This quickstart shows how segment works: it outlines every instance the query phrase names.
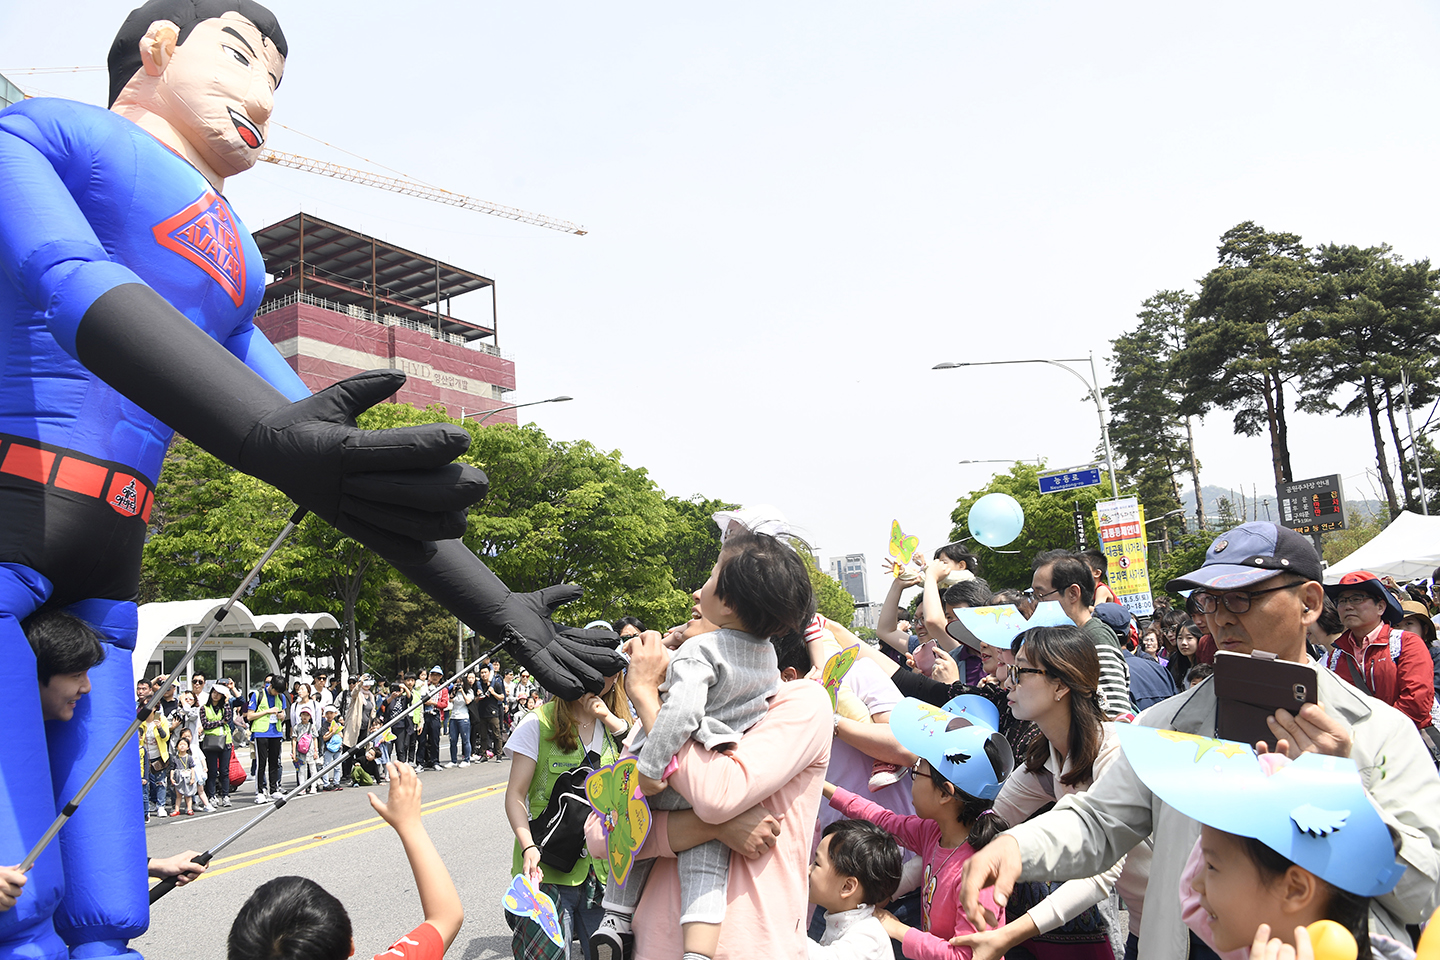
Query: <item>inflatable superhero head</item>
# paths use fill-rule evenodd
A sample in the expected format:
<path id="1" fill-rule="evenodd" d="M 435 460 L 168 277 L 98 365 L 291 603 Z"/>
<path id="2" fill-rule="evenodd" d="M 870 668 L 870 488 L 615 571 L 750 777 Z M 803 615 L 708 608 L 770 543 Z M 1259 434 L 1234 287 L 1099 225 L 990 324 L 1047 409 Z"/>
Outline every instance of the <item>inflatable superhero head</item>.
<path id="1" fill-rule="evenodd" d="M 131 107 L 155 114 L 169 123 L 221 178 L 245 171 L 258 160 L 273 106 L 273 93 L 282 78 L 288 46 L 273 13 L 253 0 L 151 0 L 130 13 L 116 37 L 108 57 L 110 106 L 128 114 Z"/>

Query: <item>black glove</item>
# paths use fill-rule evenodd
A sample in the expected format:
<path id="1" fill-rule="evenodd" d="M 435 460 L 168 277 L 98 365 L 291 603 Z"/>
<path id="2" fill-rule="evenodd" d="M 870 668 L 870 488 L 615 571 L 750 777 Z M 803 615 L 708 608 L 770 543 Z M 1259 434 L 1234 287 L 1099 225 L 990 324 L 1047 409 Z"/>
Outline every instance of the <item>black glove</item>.
<path id="1" fill-rule="evenodd" d="M 610 631 L 557 628 L 551 618 L 556 607 L 583 594 L 582 588 L 574 585 L 553 586 L 528 594 L 514 594 L 461 542 L 453 540 L 437 543 L 435 555 L 421 563 L 395 563 L 399 570 L 479 634 L 505 647 L 545 689 L 566 700 L 576 700 L 587 691 L 599 694 L 606 678 L 622 671 L 627 659 L 613 648 L 619 637 Z"/>
<path id="2" fill-rule="evenodd" d="M 445 424 L 366 432 L 354 427 L 354 417 L 404 384 L 404 374 L 383 370 L 359 374 L 294 404 L 146 286 L 128 283 L 109 290 L 91 305 L 77 329 L 76 348 L 82 363 L 120 393 L 227 464 L 262 478 L 386 559 L 452 613 L 493 642 L 504 642 L 546 689 L 569 700 L 602 689 L 604 678 L 623 669 L 624 658 L 584 631 L 558 633 L 549 616 L 557 604 L 578 595 L 579 587 L 557 588 L 522 597 L 515 595 L 472 553 L 454 538 L 464 531 L 463 509 L 483 496 L 487 485 L 482 471 L 446 462 L 468 447 L 468 433 Z"/>
<path id="3" fill-rule="evenodd" d="M 402 386 L 406 377 L 400 371 L 378 370 L 355 375 L 309 398 L 292 403 L 148 287 L 128 283 L 108 290 L 90 306 L 76 331 L 76 352 L 87 368 L 132 401 L 227 464 L 273 484 L 293 500 L 390 559 L 417 562 L 433 553 L 433 540 L 462 535 L 465 509 L 485 495 L 488 483 L 482 471 L 449 462 L 468 448 L 469 436 L 460 426 L 438 424 L 368 432 L 355 427 L 355 417 Z"/>
<path id="4" fill-rule="evenodd" d="M 489 483 L 480 469 L 450 462 L 468 448 L 469 436 L 463 428 L 442 424 L 369 431 L 355 427 L 355 415 L 394 393 L 405 381 L 403 372 L 376 369 L 347 378 L 311 397 L 276 410 L 257 423 L 243 443 L 238 468 L 271 484 L 343 532 L 388 557 L 421 561 L 434 552 L 433 541 L 462 537 L 466 528 L 465 508 L 485 497 Z"/>

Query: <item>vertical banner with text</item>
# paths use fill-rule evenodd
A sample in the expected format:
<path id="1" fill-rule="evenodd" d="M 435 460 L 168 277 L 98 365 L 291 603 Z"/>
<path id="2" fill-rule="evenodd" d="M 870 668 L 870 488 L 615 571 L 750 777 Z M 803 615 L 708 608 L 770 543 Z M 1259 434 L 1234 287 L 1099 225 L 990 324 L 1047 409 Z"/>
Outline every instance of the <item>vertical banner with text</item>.
<path id="1" fill-rule="evenodd" d="M 1119 600 L 1137 617 L 1151 616 L 1154 610 L 1148 571 L 1148 555 L 1143 508 L 1134 497 L 1096 503 L 1097 526 L 1103 550 L 1108 559 L 1108 584 Z"/>

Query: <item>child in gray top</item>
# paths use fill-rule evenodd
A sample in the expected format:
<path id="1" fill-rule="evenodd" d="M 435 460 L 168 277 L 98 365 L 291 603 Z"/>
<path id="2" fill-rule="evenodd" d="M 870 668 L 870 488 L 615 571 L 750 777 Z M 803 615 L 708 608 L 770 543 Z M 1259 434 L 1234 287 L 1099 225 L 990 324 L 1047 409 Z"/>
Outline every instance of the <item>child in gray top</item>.
<path id="1" fill-rule="evenodd" d="M 727 538 L 715 567 L 698 596 L 701 615 L 714 630 L 691 638 L 672 656 L 661 692 L 664 701 L 651 729 L 631 742 L 638 751 L 639 785 L 654 809 L 688 809 L 691 804 L 664 783 L 667 767 L 687 738 L 711 750 L 738 741 L 743 733 L 764 716 L 780 682 L 776 654 L 769 638 L 800 631 L 814 614 L 814 598 L 806 567 L 794 550 L 772 536 L 743 532 Z M 717 840 L 682 851 L 678 856 L 685 958 L 713 958 L 725 909 L 729 851 Z M 591 940 L 593 960 L 622 960 L 631 934 L 630 923 L 653 861 L 636 860 L 623 887 L 609 878 L 603 903 L 607 914 Z"/>

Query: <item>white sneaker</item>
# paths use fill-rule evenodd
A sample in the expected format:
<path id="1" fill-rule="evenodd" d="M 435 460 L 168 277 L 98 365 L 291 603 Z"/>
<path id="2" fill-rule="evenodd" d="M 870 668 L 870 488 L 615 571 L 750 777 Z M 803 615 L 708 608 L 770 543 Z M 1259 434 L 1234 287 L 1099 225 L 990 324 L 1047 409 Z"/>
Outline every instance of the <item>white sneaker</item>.
<path id="1" fill-rule="evenodd" d="M 159 818 L 165 818 L 169 816 L 165 808 L 161 807 L 157 808 L 156 815 Z"/>
<path id="2" fill-rule="evenodd" d="M 443 764 L 443 768 L 450 768 L 456 766 L 456 764 L 452 762 L 447 762 Z"/>
<path id="3" fill-rule="evenodd" d="M 464 768 L 471 766 L 467 759 L 466 761 L 461 761 L 458 765 L 459 767 Z"/>
<path id="4" fill-rule="evenodd" d="M 253 804 L 260 805 L 270 802 L 268 798 L 265 794 L 261 793 L 256 795 Z"/>
<path id="5" fill-rule="evenodd" d="M 232 805 L 230 800 L 228 796 L 219 799 L 218 804 L 221 807 L 228 808 Z"/>

